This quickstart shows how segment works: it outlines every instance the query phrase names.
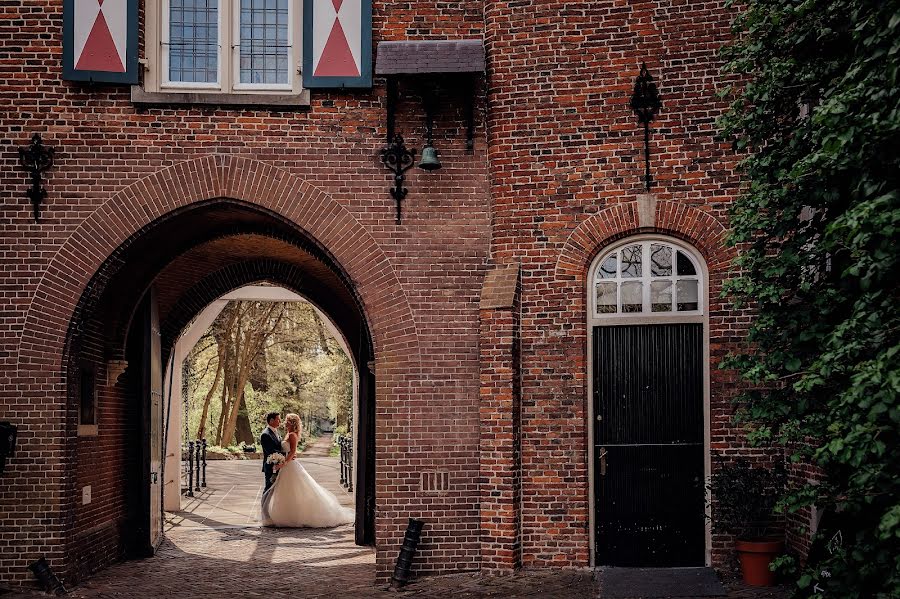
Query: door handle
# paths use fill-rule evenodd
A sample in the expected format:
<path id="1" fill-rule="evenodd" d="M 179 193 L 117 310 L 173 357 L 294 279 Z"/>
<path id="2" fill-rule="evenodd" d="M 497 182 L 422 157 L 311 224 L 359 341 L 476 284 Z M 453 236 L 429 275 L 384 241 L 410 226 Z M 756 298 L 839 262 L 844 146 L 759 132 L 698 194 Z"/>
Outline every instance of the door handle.
<path id="1" fill-rule="evenodd" d="M 600 475 L 605 477 L 607 466 L 607 456 L 608 452 L 605 448 L 601 448 L 598 455 L 600 463 Z"/>

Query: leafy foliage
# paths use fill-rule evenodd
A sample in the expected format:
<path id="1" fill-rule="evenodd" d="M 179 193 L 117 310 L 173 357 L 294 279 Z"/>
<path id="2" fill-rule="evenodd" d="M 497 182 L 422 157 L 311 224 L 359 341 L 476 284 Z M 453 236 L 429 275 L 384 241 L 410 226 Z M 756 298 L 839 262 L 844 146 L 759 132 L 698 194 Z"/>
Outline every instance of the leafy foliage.
<path id="1" fill-rule="evenodd" d="M 785 472 L 783 467 L 752 467 L 747 460 L 740 459 L 730 463 L 719 466 L 711 477 L 709 489 L 716 502 L 712 524 L 715 532 L 733 535 L 740 540 L 756 540 L 765 539 L 781 530 L 774 526 L 773 517 L 780 490 L 784 488 L 785 480 Z"/>
<path id="2" fill-rule="evenodd" d="M 729 360 L 757 390 L 746 394 L 740 416 L 749 426 L 755 443 L 778 443 L 790 448 L 793 462 L 815 465 L 823 474 L 821 484 L 798 488 L 784 498 L 784 508 L 794 511 L 814 503 L 819 510 L 837 510 L 856 527 L 843 533 L 843 550 L 825 554 L 822 562 L 799 573 L 799 594 L 811 597 L 817 584 L 833 597 L 900 597 L 900 455 L 897 445 L 900 422 L 900 351 L 898 301 L 900 243 L 900 2 L 844 0 L 746 0 L 735 22 L 737 38 L 726 50 L 729 71 L 744 79 L 731 109 L 723 121 L 723 132 L 748 157 L 742 162 L 749 184 L 733 208 L 731 242 L 741 247 L 740 274 L 725 286 L 739 306 L 753 306 L 758 311 L 746 350 Z"/>
<path id="3" fill-rule="evenodd" d="M 223 403 L 222 396 L 240 396 L 241 402 L 237 421 L 239 433 L 243 422 L 247 430 L 239 441 L 254 443 L 265 425 L 264 418 L 268 412 L 298 413 L 304 421 L 304 437 L 317 434 L 317 420 L 334 420 L 339 426 L 348 424 L 352 408 L 353 366 L 339 344 L 328 332 L 315 310 L 306 302 L 272 303 L 249 307 L 262 314 L 259 320 L 232 318 L 246 302 L 231 302 L 210 327 L 210 333 L 199 341 L 188 357 L 189 383 L 189 405 L 187 422 L 189 433 L 207 431 L 216 439 L 221 438 L 226 419 L 222 417 L 222 406 L 235 408 Z M 237 370 L 226 358 L 230 355 L 244 356 L 247 340 L 263 339 L 262 350 L 241 361 L 247 365 L 242 376 L 228 377 L 228 369 Z M 243 386 L 235 392 L 224 385 L 227 380 L 243 380 Z M 216 330 L 244 331 L 239 334 L 215 335 Z"/>

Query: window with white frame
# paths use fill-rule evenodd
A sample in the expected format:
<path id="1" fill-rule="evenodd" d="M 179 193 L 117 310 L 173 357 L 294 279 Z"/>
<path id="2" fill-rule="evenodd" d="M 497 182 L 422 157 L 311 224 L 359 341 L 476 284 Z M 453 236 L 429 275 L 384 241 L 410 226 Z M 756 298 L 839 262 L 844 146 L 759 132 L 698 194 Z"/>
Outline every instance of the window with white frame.
<path id="1" fill-rule="evenodd" d="M 301 0 L 159 0 L 158 12 L 148 11 L 147 26 L 148 69 L 144 86 L 147 91 L 169 92 L 230 93 L 298 93 L 302 90 L 299 69 L 301 58 Z M 149 49 L 153 47 L 159 48 L 155 55 Z"/>
<path id="2" fill-rule="evenodd" d="M 627 242 L 604 254 L 596 264 L 593 274 L 593 309 L 595 318 L 644 315 L 663 316 L 677 314 L 690 315 L 703 314 L 703 288 L 699 261 L 689 250 L 662 240 L 644 240 Z"/>

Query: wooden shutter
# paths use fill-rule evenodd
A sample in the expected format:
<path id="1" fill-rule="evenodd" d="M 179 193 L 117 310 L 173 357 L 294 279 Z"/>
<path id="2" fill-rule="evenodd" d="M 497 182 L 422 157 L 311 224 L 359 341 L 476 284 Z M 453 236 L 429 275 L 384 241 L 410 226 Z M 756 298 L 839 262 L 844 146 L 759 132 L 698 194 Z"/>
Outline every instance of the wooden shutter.
<path id="1" fill-rule="evenodd" d="M 307 88 L 370 88 L 372 84 L 372 15 L 371 0 L 304 0 L 303 43 L 303 85 Z"/>
<path id="2" fill-rule="evenodd" d="M 63 79 L 101 83 L 138 84 L 138 0 L 64 0 L 63 27 Z"/>

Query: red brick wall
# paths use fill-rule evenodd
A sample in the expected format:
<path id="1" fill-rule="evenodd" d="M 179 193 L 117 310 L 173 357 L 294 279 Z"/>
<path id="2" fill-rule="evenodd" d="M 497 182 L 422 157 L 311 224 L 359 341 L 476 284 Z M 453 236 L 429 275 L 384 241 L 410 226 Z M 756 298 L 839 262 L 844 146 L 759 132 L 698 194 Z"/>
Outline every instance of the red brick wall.
<path id="1" fill-rule="evenodd" d="M 68 573 L 70 581 L 78 581 L 123 556 L 124 549 L 120 535 L 127 522 L 128 507 L 126 501 L 128 474 L 139 470 L 139 432 L 136 425 L 140 398 L 129 395 L 125 384 L 107 384 L 107 371 L 102 349 L 103 343 L 101 323 L 94 320 L 87 324 L 81 347 L 73 352 L 79 357 L 73 368 L 70 397 L 67 430 L 78 430 L 78 369 L 86 367 L 93 369 L 97 396 L 98 435 L 94 436 L 78 436 L 74 443 L 69 443 L 75 463 L 74 478 L 70 479 L 68 494 L 62 508 L 71 523 L 68 538 L 67 554 L 70 560 Z M 85 486 L 91 486 L 91 500 L 89 504 L 83 504 L 82 493 Z"/>
<path id="2" fill-rule="evenodd" d="M 313 92 L 309 111 L 197 107 L 135 108 L 126 88 L 61 82 L 61 0 L 13 0 L 0 5 L 0 42 L 6 55 L 0 68 L 0 100 L 16 109 L 0 112 L 0 216 L 3 220 L 0 332 L 0 416 L 20 425 L 20 453 L 8 465 L 0 489 L 0 581 L 27 581 L 27 564 L 43 554 L 71 577 L 94 570 L 121 553 L 111 532 L 124 511 L 117 489 L 115 447 L 130 431 L 102 419 L 100 439 L 74 441 L 74 408 L 67 398 L 63 353 L 70 317 L 91 276 L 122 242 L 155 219 L 189 203 L 227 196 L 271 211 L 298 225 L 332 254 L 352 280 L 366 311 L 376 347 L 377 563 L 381 577 L 390 571 L 409 515 L 428 521 L 415 567 L 418 573 L 479 569 L 481 561 L 504 570 L 520 559 L 524 566 L 586 566 L 589 562 L 585 298 L 588 264 L 609 242 L 637 232 L 655 231 L 691 242 L 702 252 L 710 271 L 710 356 L 713 366 L 743 337 L 750 315 L 731 310 L 719 297 L 731 255 L 723 245 L 727 208 L 740 185 L 732 152 L 714 136 L 714 120 L 725 107 L 714 93 L 723 84 L 715 51 L 727 38 L 731 10 L 719 2 L 553 2 L 521 0 L 374 2 L 374 40 L 486 38 L 489 68 L 486 96 L 480 95 L 475 153 L 464 152 L 465 114 L 458 89 L 442 96 L 434 134 L 444 168 L 432 174 L 409 170 L 403 224 L 396 226 L 387 173 L 377 157 L 385 136 L 385 83 L 378 79 L 372 92 Z M 641 62 L 645 61 L 658 82 L 664 105 L 652 133 L 655 225 L 641 228 L 636 202 L 643 189 L 643 135 L 627 103 Z M 33 223 L 16 151 L 36 131 L 58 152 L 41 223 Z M 729 422 L 735 377 L 712 368 L 711 442 L 716 450 L 745 451 L 742 437 Z M 520 263 L 520 292 L 513 311 L 479 313 L 479 295 L 487 266 Z M 424 120 L 416 96 L 405 87 L 398 128 L 413 146 L 421 148 Z M 521 427 L 520 449 L 480 426 L 492 419 L 485 406 L 496 407 L 499 426 Z M 494 471 L 481 452 L 492 435 L 502 440 L 503 479 L 490 481 Z M 100 417 L 117 419 L 128 399 L 114 389 L 104 389 Z M 423 492 L 422 471 L 448 483 L 445 490 Z M 498 376 L 502 368 L 520 371 L 521 393 L 511 390 L 516 379 Z M 518 335 L 520 363 L 490 348 L 513 348 Z M 81 509 L 80 488 L 94 486 L 94 502 Z M 727 545 L 717 538 L 713 561 L 721 564 Z M 500 495 L 492 505 L 483 495 L 496 481 Z M 521 402 L 520 424 L 506 411 Z M 39 478 L 30 465 L 47 460 Z"/>
<path id="3" fill-rule="evenodd" d="M 813 535 L 817 532 L 818 524 L 817 520 L 821 513 L 814 513 L 811 508 L 805 508 L 794 513 L 788 514 L 786 520 L 786 538 L 788 550 L 800 556 L 803 561 L 809 553 Z M 808 464 L 789 464 L 788 471 L 788 485 L 793 488 L 797 488 L 807 484 L 821 484 L 823 480 L 823 474 L 821 470 Z"/>
<path id="4" fill-rule="evenodd" d="M 480 455 L 481 567 L 483 571 L 510 572 L 521 565 L 521 509 L 520 424 L 521 393 L 519 300 L 521 292 L 517 265 L 495 268 L 487 274 L 481 297 L 480 326 L 481 383 L 480 394 Z"/>
<path id="5" fill-rule="evenodd" d="M 9 462 L 0 487 L 0 582 L 31 580 L 26 564 L 45 554 L 54 568 L 72 578 L 112 559 L 120 550 L 87 522 L 119 522 L 123 510 L 114 491 L 117 465 L 102 461 L 125 433 L 103 425 L 100 439 L 75 441 L 71 427 L 53 426 L 75 416 L 66 398 L 62 353 L 69 317 L 90 276 L 124 239 L 164 212 L 200 196 L 197 172 L 166 168 L 213 155 L 223 157 L 203 163 L 216 172 L 237 173 L 217 190 L 273 210 L 301 225 L 333 253 L 352 278 L 372 320 L 377 369 L 377 428 L 378 562 L 381 573 L 390 571 L 408 516 L 425 516 L 429 527 L 416 564 L 420 573 L 478 568 L 478 477 L 478 296 L 488 252 L 490 225 L 484 128 L 477 127 L 475 153 L 466 154 L 464 108 L 456 96 L 443 98 L 435 126 L 435 141 L 445 167 L 437 173 L 409 171 L 403 225 L 395 225 L 389 174 L 378 159 L 385 135 L 384 81 L 371 92 L 314 92 L 310 111 L 290 111 L 197 107 L 165 107 L 140 110 L 130 103 L 128 88 L 61 81 L 61 0 L 20 0 L 0 6 L 0 40 L 5 52 L 0 78 L 1 102 L 16 109 L 0 111 L 0 186 L 3 245 L 2 288 L 5 309 L 0 316 L 0 417 L 20 425 L 20 453 Z M 375 3 L 374 40 L 482 36 L 482 2 L 429 2 Z M 27 174 L 18 167 L 17 146 L 25 145 L 34 131 L 59 153 L 45 185 L 50 193 L 39 223 L 34 223 L 26 197 Z M 397 127 L 414 147 L 421 148 L 425 121 L 417 99 L 405 90 Z M 449 490 L 427 507 L 419 502 L 420 470 L 428 468 L 449 474 Z M 260 169 L 253 163 L 230 163 L 225 157 L 251 158 L 276 169 L 259 174 L 262 192 L 281 193 L 279 198 L 238 187 Z M 82 485 L 91 483 L 95 499 L 85 510 L 79 507 Z M 111 394 L 102 398 L 105 414 L 115 414 L 122 404 Z M 31 463 L 48 460 L 40 476 L 33 475 Z M 166 174 L 147 185 L 134 183 L 161 171 Z"/>
<path id="6" fill-rule="evenodd" d="M 635 233 L 656 231 L 689 241 L 700 249 L 710 268 L 710 359 L 714 365 L 743 334 L 749 316 L 732 311 L 718 298 L 729 258 L 722 249 L 727 207 L 738 191 L 739 178 L 729 145 L 715 139 L 714 120 L 726 106 L 714 95 L 723 82 L 717 50 L 728 37 L 732 11 L 722 2 L 545 2 L 537 0 L 485 1 L 485 32 L 489 61 L 489 126 L 493 228 L 491 255 L 496 263 L 521 262 L 522 412 L 522 553 L 525 566 L 588 565 L 589 536 L 586 351 L 586 317 L 587 269 L 593 258 L 613 240 Z M 662 96 L 663 107 L 652 127 L 652 168 L 657 206 L 655 227 L 641 229 L 636 201 L 643 190 L 643 132 L 628 104 L 642 62 L 646 62 Z M 712 368 L 712 444 L 739 447 L 744 443 L 728 422 L 734 377 Z M 721 542 L 715 543 L 714 561 L 720 561 Z M 545 473 L 568 473 L 563 480 Z"/>

